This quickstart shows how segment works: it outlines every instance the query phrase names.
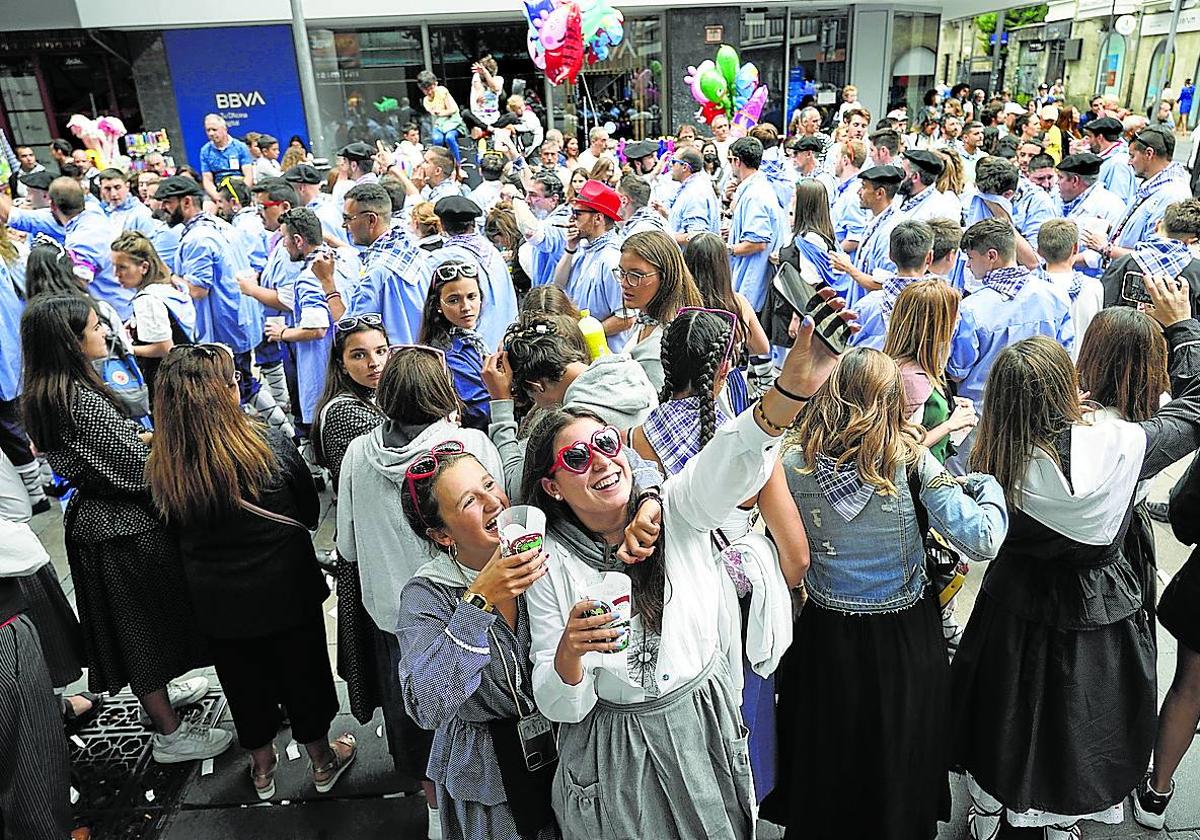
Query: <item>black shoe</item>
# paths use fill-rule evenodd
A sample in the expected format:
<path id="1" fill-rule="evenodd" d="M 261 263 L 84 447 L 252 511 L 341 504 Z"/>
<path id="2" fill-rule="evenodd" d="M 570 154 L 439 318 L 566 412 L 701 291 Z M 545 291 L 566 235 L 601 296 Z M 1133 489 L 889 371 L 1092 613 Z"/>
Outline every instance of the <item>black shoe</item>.
<path id="1" fill-rule="evenodd" d="M 1150 778 L 1148 774 L 1133 792 L 1133 802 L 1134 818 L 1137 823 L 1147 828 L 1158 830 L 1163 828 L 1165 823 L 1165 811 L 1175 791 L 1175 784 L 1173 779 L 1169 792 L 1164 795 L 1157 792 L 1150 787 Z"/>
<path id="2" fill-rule="evenodd" d="M 36 503 L 33 503 L 31 507 L 32 515 L 36 515 L 47 512 L 51 509 L 51 503 L 49 498 L 44 497 Z"/>
<path id="3" fill-rule="evenodd" d="M 1147 502 L 1146 506 L 1149 517 L 1156 521 L 1169 524 L 1168 505 L 1166 502 Z"/>
<path id="4" fill-rule="evenodd" d="M 67 697 L 63 697 L 63 705 L 64 723 L 69 734 L 76 734 L 97 717 L 104 705 L 104 697 L 88 692 L 80 692 L 79 695 L 90 701 L 91 707 L 86 711 L 76 715 Z"/>

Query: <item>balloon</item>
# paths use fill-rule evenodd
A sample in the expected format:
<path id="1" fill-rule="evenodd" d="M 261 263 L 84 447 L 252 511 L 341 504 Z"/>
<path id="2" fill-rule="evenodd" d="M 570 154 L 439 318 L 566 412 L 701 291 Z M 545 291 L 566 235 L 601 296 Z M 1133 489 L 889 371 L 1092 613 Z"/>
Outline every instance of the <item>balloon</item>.
<path id="1" fill-rule="evenodd" d="M 744 109 L 757 122 L 768 99 L 768 89 L 766 85 L 760 85 L 751 96 Z"/>
<path id="2" fill-rule="evenodd" d="M 373 103 L 376 110 L 382 113 L 386 113 L 395 110 L 399 108 L 398 102 L 395 98 L 383 96 L 379 101 Z"/>
<path id="3" fill-rule="evenodd" d="M 705 97 L 711 102 L 723 105 L 728 93 L 728 86 L 718 69 L 710 68 L 702 72 L 700 78 L 700 88 Z"/>
<path id="4" fill-rule="evenodd" d="M 555 9 L 548 17 L 541 21 L 538 31 L 538 39 L 547 51 L 562 47 L 567 34 L 568 20 L 571 13 L 571 5 L 564 4 Z M 578 15 L 577 9 L 574 14 Z"/>
<path id="5" fill-rule="evenodd" d="M 602 126 L 605 131 L 610 135 L 616 132 L 616 128 L 615 124 L 611 121 L 607 121 Z"/>
<path id="6" fill-rule="evenodd" d="M 650 68 L 654 75 L 659 75 L 662 71 L 662 65 L 660 61 L 656 59 L 650 61 Z"/>
<path id="7" fill-rule="evenodd" d="M 699 113 L 701 121 L 707 124 L 711 124 L 712 120 L 717 116 L 725 113 L 723 108 L 715 103 L 711 102 L 704 102 Z"/>
<path id="8" fill-rule="evenodd" d="M 528 35 L 527 44 L 529 55 L 536 67 L 541 70 L 545 70 L 546 63 L 545 58 L 545 51 L 538 38 L 536 32 L 530 31 Z"/>
<path id="9" fill-rule="evenodd" d="M 740 64 L 737 51 L 731 46 L 723 43 L 718 49 L 716 55 L 716 64 L 727 85 L 733 87 Z"/>
<path id="10" fill-rule="evenodd" d="M 747 99 L 758 85 L 759 81 L 759 74 L 757 68 L 751 61 L 741 66 L 736 75 L 733 86 L 738 95 Z"/>
<path id="11" fill-rule="evenodd" d="M 525 0 L 524 4 L 526 8 L 527 16 L 531 28 L 536 28 L 544 18 L 555 10 L 555 5 L 553 0 Z"/>
<path id="12" fill-rule="evenodd" d="M 556 47 L 546 49 L 546 75 L 551 84 L 557 85 L 564 81 L 575 82 L 583 61 L 583 46 L 579 6 L 574 2 L 568 2 L 555 10 L 555 14 L 564 11 L 565 19 L 563 29 L 563 37 Z M 545 32 L 544 24 L 538 35 Z M 542 37 L 543 45 L 546 40 Z"/>

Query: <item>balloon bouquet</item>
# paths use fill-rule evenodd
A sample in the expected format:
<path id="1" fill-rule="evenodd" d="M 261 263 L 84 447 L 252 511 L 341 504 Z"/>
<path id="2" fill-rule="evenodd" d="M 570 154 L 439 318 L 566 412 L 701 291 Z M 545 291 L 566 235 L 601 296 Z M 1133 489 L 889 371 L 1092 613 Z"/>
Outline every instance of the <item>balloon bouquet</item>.
<path id="1" fill-rule="evenodd" d="M 700 107 L 696 118 L 709 125 L 716 116 L 723 114 L 730 119 L 732 137 L 741 137 L 758 122 L 768 96 L 768 86 L 760 83 L 757 67 L 751 61 L 741 65 L 736 48 L 723 43 L 716 52 L 716 60 L 706 60 L 698 67 L 690 66 L 684 80 Z"/>
<path id="2" fill-rule="evenodd" d="M 590 65 L 608 58 L 611 50 L 623 41 L 623 15 L 606 0 L 524 0 L 529 24 L 527 40 L 528 51 L 535 65 L 545 72 L 551 84 L 557 85 L 565 81 L 575 83 L 585 57 Z"/>

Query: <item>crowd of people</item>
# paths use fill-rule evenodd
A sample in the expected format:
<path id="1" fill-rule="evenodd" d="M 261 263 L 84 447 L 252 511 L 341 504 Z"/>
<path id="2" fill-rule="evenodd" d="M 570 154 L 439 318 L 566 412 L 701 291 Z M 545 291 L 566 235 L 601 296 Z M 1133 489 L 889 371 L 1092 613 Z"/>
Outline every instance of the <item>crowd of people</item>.
<path id="1" fill-rule="evenodd" d="M 423 780 L 431 838 L 753 837 L 760 816 L 806 838 L 933 838 L 950 815 L 950 772 L 966 774 L 971 838 L 993 840 L 1003 824 L 1043 830 L 1047 840 L 1082 838 L 1087 822 L 1121 823 L 1128 798 L 1140 824 L 1160 828 L 1200 715 L 1200 567 L 1191 559 L 1159 599 L 1148 482 L 1200 446 L 1200 211 L 1170 129 L 1118 113 L 1099 97 L 1081 118 L 1047 93 L 1030 108 L 957 85 L 946 99 L 932 90 L 911 122 L 902 109 L 876 119 L 848 86 L 835 115 L 804 106 L 786 128 L 681 125 L 670 139 L 617 142 L 599 127 L 580 139 L 541 129 L 484 57 L 468 112 L 427 72 L 419 78 L 436 131 L 428 147 L 414 128 L 398 145 L 348 142 L 332 169 L 265 134 L 239 140 L 212 114 L 198 172 L 83 171 L 55 140 L 59 175 L 25 164 L 0 204 L 0 712 L 0 816 L 15 837 L 63 839 L 70 831 L 67 739 L 125 687 L 139 699 L 161 764 L 215 758 L 237 742 L 248 753 L 247 792 L 274 799 L 279 727 L 307 749 L 315 790 L 331 791 L 357 756 L 354 733 L 331 730 L 339 708 L 322 609 L 336 575 L 338 669 L 360 722 L 380 708 L 397 776 Z M 54 497 L 66 497 L 64 533 L 78 616 L 28 524 Z M 237 735 L 179 714 L 211 688 L 193 669 L 214 666 Z M 1200 471 L 1191 468 L 1162 512 L 1186 543 Z M 1163 632 L 1179 640 L 1177 673 L 1159 713 L 1155 665 Z M 322 491 L 336 503 L 336 551 L 327 559 L 313 550 Z M 531 541 L 512 540 L 505 511 L 519 504 L 538 508 L 545 523 Z M 968 573 L 981 582 L 969 617 L 955 598 Z M 478 175 L 465 180 L 459 137 L 474 137 Z M 86 667 L 88 691 L 66 696 Z"/>

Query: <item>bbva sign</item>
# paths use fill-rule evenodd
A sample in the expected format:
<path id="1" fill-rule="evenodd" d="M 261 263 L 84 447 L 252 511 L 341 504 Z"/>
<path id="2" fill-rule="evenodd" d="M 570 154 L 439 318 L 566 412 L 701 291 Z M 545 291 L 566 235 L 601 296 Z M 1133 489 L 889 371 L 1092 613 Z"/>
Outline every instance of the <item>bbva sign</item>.
<path id="1" fill-rule="evenodd" d="M 267 102 L 260 91 L 253 91 L 244 93 L 236 92 L 214 93 L 216 108 L 221 109 L 229 109 L 246 108 L 258 105 L 265 106 Z"/>

